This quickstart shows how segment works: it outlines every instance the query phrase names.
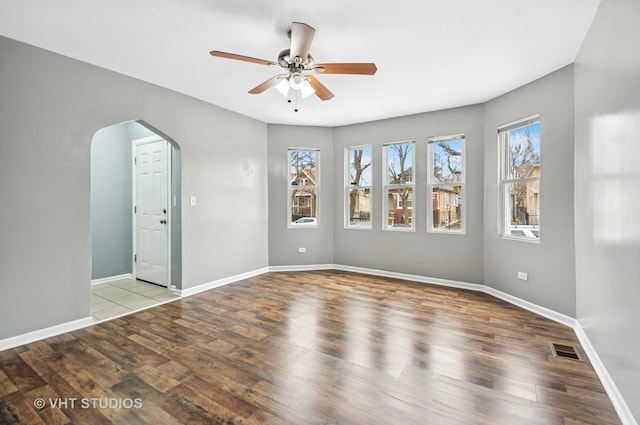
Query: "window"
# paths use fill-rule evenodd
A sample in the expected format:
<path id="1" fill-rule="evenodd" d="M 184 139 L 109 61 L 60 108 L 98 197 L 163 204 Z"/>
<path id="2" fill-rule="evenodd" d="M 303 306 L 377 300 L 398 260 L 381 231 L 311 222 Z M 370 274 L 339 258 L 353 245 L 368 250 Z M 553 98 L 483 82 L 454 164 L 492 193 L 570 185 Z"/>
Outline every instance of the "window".
<path id="1" fill-rule="evenodd" d="M 432 232 L 455 233 L 464 233 L 466 228 L 465 187 L 465 134 L 458 134 L 449 136 L 429 138 L 428 143 L 429 172 L 428 189 L 432 196 L 432 201 L 428 221 L 428 231 Z"/>
<path id="2" fill-rule="evenodd" d="M 372 229 L 371 213 L 372 175 L 372 149 L 370 145 L 360 146 L 350 147 L 345 150 L 346 163 L 345 164 L 345 228 L 362 229 Z"/>
<path id="3" fill-rule="evenodd" d="M 539 116 L 536 115 L 498 128 L 498 138 L 500 150 L 500 188 L 501 198 L 500 235 L 504 237 L 510 237 L 528 240 L 538 241 L 540 233 L 540 178 L 541 174 L 540 161 L 541 145 Z"/>
<path id="4" fill-rule="evenodd" d="M 383 223 L 383 229 L 388 230 L 414 230 L 412 200 L 414 190 L 415 173 L 414 166 L 414 142 L 411 141 L 386 144 L 383 147 L 383 159 L 386 169 L 383 182 L 386 200 Z"/>
<path id="5" fill-rule="evenodd" d="M 319 175 L 319 162 L 320 152 L 316 149 L 299 149 L 289 148 L 288 153 L 289 172 L 288 191 L 289 195 L 288 198 L 288 227 L 296 228 L 299 227 L 317 227 L 318 207 Z"/>

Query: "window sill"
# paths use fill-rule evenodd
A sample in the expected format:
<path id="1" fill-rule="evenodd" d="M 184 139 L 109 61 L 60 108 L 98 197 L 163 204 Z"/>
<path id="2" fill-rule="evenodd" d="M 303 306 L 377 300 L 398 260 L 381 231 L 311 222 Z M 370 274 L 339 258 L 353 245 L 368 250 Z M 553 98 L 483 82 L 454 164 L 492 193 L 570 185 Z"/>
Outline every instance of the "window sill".
<path id="1" fill-rule="evenodd" d="M 500 235 L 499 238 L 501 239 L 514 241 L 518 241 L 528 243 L 537 244 L 541 243 L 539 238 L 517 237 L 504 235 Z"/>

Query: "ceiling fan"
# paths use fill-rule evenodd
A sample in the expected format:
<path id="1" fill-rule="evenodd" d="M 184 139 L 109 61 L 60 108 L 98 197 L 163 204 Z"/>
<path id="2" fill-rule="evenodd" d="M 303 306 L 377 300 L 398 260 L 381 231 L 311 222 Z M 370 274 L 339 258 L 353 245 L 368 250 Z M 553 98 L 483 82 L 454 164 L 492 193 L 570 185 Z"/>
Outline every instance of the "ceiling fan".
<path id="1" fill-rule="evenodd" d="M 273 86 L 291 101 L 290 95 L 299 92 L 303 99 L 315 93 L 321 100 L 325 101 L 334 97 L 333 93 L 312 74 L 348 74 L 371 75 L 376 74 L 377 68 L 374 63 L 334 63 L 316 64 L 309 51 L 316 30 L 305 23 L 293 22 L 289 35 L 291 44 L 289 49 L 284 50 L 280 53 L 276 62 L 214 50 L 210 52 L 212 56 L 249 62 L 263 65 L 281 67 L 287 73 L 277 75 L 269 79 L 250 90 L 249 94 L 260 94 Z"/>

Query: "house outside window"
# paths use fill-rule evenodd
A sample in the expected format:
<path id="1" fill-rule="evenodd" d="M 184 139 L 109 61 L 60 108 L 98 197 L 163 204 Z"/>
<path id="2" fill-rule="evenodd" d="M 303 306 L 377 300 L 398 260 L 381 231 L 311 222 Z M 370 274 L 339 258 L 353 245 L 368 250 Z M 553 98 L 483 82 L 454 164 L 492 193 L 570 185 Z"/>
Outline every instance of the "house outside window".
<path id="1" fill-rule="evenodd" d="M 383 145 L 383 161 L 386 169 L 383 182 L 383 193 L 386 199 L 384 205 L 383 230 L 414 231 L 413 210 L 412 206 L 413 202 L 412 198 L 415 191 L 415 173 L 414 164 L 415 160 L 414 141 L 402 141 Z"/>
<path id="2" fill-rule="evenodd" d="M 371 209 L 372 197 L 372 149 L 371 145 L 356 146 L 345 148 L 345 228 L 352 229 L 372 229 Z"/>
<path id="3" fill-rule="evenodd" d="M 319 195 L 319 170 L 320 152 L 318 149 L 296 148 L 288 148 L 288 155 L 289 172 L 288 187 L 288 227 L 292 228 L 309 227 L 318 227 Z"/>
<path id="4" fill-rule="evenodd" d="M 428 190 L 431 194 L 432 199 L 430 212 L 428 216 L 428 232 L 464 234 L 466 230 L 466 208 L 465 199 L 466 195 L 465 156 L 465 134 L 457 134 L 448 136 L 428 138 L 428 161 L 429 167 Z"/>
<path id="5" fill-rule="evenodd" d="M 540 233 L 540 189 L 541 167 L 541 142 L 540 131 L 541 127 L 539 115 L 535 115 L 498 128 L 498 139 L 500 151 L 500 236 L 510 238 L 533 241 L 539 241 Z"/>

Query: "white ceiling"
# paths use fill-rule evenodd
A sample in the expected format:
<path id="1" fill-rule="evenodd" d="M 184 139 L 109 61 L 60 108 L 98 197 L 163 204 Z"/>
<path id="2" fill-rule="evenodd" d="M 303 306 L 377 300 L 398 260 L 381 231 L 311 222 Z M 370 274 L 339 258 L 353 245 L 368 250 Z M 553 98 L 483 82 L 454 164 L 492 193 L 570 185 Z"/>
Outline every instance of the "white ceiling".
<path id="1" fill-rule="evenodd" d="M 380 0 L 325 0 L 319 1 L 277 0 L 0 0 L 0 35 L 21 41 L 177 91 L 268 123 L 335 126 L 462 106 L 486 101 L 573 62 L 598 6 L 600 0 Z M 336 98 L 323 102 L 314 96 L 300 101 L 298 113 L 274 88 L 260 95 L 247 94 L 248 90 L 281 71 L 277 68 L 213 57 L 207 52 L 218 50 L 275 61 L 279 52 L 289 47 L 287 33 L 292 21 L 305 22 L 316 29 L 311 51 L 316 63 L 347 62 L 375 62 L 379 70 L 375 76 L 336 75 L 317 75 L 334 94 Z"/>

